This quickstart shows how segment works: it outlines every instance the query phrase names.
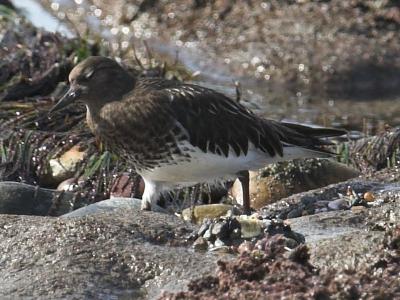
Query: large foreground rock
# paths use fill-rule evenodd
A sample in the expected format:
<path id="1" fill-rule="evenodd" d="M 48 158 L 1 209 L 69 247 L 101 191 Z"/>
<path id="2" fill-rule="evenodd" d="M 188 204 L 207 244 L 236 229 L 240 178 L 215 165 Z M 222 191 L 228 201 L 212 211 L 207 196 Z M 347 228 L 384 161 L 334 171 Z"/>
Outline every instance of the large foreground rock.
<path id="1" fill-rule="evenodd" d="M 125 208 L 111 212 L 72 218 L 56 218 L 8 215 L 0 215 L 0 264 L 2 276 L 0 276 L 0 298 L 7 297 L 15 298 L 30 297 L 45 299 L 78 299 L 86 298 L 95 299 L 156 297 L 163 290 L 175 290 L 184 288 L 188 280 L 208 273 L 215 269 L 216 257 L 195 253 L 186 246 L 185 237 L 189 234 L 191 227 L 173 216 Z"/>

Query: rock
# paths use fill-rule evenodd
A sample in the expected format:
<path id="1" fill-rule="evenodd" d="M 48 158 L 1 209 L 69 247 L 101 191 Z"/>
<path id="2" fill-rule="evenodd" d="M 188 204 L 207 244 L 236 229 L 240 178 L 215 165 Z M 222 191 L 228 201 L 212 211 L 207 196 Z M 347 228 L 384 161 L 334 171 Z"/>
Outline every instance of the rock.
<path id="1" fill-rule="evenodd" d="M 60 183 L 57 187 L 57 191 L 71 191 L 71 192 L 75 190 L 78 186 L 76 178 L 68 178 Z"/>
<path id="2" fill-rule="evenodd" d="M 66 213 L 72 210 L 73 206 L 73 201 L 74 195 L 69 192 L 59 192 L 54 190 L 42 188 L 22 183 L 5 181 L 0 183 L 0 214 L 32 215 L 44 216 L 47 215 L 58 216 Z"/>
<path id="3" fill-rule="evenodd" d="M 58 158 L 54 158 L 49 161 L 50 174 L 50 181 L 57 183 L 59 183 L 71 177 L 75 174 L 78 164 L 83 161 L 86 155 L 86 152 L 80 150 L 79 146 L 74 146 L 67 151 Z"/>
<path id="4" fill-rule="evenodd" d="M 347 209 L 349 208 L 349 204 L 346 200 L 342 199 L 335 199 L 337 200 L 330 201 L 328 204 L 328 208 L 332 210 L 340 210 Z"/>
<path id="5" fill-rule="evenodd" d="M 204 219 L 202 224 L 198 231 L 198 236 L 203 236 L 204 234 L 210 226 L 211 225 L 211 221 L 208 219 Z"/>
<path id="6" fill-rule="evenodd" d="M 230 232 L 228 224 L 225 220 L 217 222 L 213 226 L 211 232 L 213 235 L 218 236 L 216 237 L 223 240 L 229 238 Z"/>
<path id="7" fill-rule="evenodd" d="M 134 299 L 158 299 L 163 291 L 182 289 L 191 280 L 199 276 L 211 273 L 217 267 L 216 262 L 221 256 L 206 255 L 192 251 L 191 243 L 186 242 L 187 232 L 194 231 L 194 227 L 174 216 L 129 208 L 122 208 L 104 213 L 72 218 L 58 218 L 5 215 L 0 215 L 0 249 L 1 257 L 0 298 L 20 299 L 28 296 L 38 299 L 115 299 L 119 298 Z M 225 259 L 231 259 L 227 255 Z"/>
<path id="8" fill-rule="evenodd" d="M 368 192 L 364 193 L 363 197 L 366 202 L 371 202 L 375 201 L 375 196 L 373 192 Z"/>
<path id="9" fill-rule="evenodd" d="M 118 198 L 114 198 L 108 199 L 94 203 L 84 207 L 80 208 L 68 213 L 60 216 L 64 218 L 86 216 L 101 213 L 113 211 L 117 209 L 126 208 L 140 210 L 141 206 L 141 199 L 133 198 Z M 156 206 L 152 211 L 159 213 L 167 213 L 164 209 L 158 206 Z"/>
<path id="10" fill-rule="evenodd" d="M 214 243 L 214 246 L 217 247 L 222 247 L 227 245 L 221 240 L 222 239 L 217 238 Z"/>
<path id="11" fill-rule="evenodd" d="M 233 210 L 233 206 L 224 204 L 208 204 L 210 205 L 205 205 L 195 206 L 193 210 L 193 214 L 194 220 L 191 220 L 192 211 L 191 208 L 184 209 L 182 212 L 182 216 L 184 220 L 188 221 L 192 221 L 198 224 L 201 224 L 205 218 L 211 219 L 218 218 L 227 214 L 228 212 Z"/>
<path id="12" fill-rule="evenodd" d="M 203 235 L 203 238 L 208 241 L 212 240 L 212 236 L 213 237 L 211 232 L 212 228 L 211 226 L 210 228 L 205 231 Z"/>
<path id="13" fill-rule="evenodd" d="M 193 244 L 193 246 L 194 250 L 199 251 L 203 251 L 207 250 L 208 246 L 208 244 L 206 240 L 202 237 L 201 236 L 197 238 Z"/>
<path id="14" fill-rule="evenodd" d="M 359 172 L 347 166 L 328 159 L 310 159 L 308 160 L 301 160 L 285 162 L 271 165 L 256 172 L 250 172 L 250 191 L 251 205 L 253 208 L 258 209 L 268 204 L 293 194 L 325 186 L 334 183 L 343 181 L 358 176 Z M 230 191 L 231 195 L 240 203 L 242 203 L 242 192 L 240 182 L 236 180 Z M 312 200 L 303 200 L 309 202 Z"/>
<path id="15" fill-rule="evenodd" d="M 247 218 L 247 216 L 239 216 L 241 217 L 237 220 L 240 222 L 241 228 L 241 237 L 245 239 L 256 237 L 262 234 L 263 232 L 263 222 L 259 220 L 255 219 Z"/>

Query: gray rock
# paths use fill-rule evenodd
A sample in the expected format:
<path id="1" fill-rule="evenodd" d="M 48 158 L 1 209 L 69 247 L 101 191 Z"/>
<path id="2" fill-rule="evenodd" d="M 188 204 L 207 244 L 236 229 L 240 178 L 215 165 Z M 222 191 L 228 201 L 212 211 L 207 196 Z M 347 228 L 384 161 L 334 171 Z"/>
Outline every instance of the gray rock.
<path id="1" fill-rule="evenodd" d="M 214 235 L 221 239 L 225 239 L 229 237 L 229 229 L 228 224 L 225 220 L 223 221 L 219 221 L 213 225 L 211 232 Z"/>
<path id="2" fill-rule="evenodd" d="M 195 229 L 192 225 L 186 223 L 174 216 L 129 208 L 120 208 L 110 212 L 73 218 L 58 218 L 6 215 L 0 215 L 0 263 L 1 267 L 0 286 L 0 298 L 19 299 L 23 298 L 42 299 L 129 299 L 158 298 L 163 290 L 173 291 L 182 290 L 190 280 L 202 275 L 211 274 L 216 268 L 216 259 L 228 260 L 230 256 L 225 257 L 204 255 L 193 251 L 185 239 L 186 233 Z M 168 246 L 171 242 L 175 247 Z"/>
<path id="3" fill-rule="evenodd" d="M 131 208 L 140 210 L 141 204 L 141 199 L 133 198 L 112 198 L 94 203 L 63 215 L 61 217 L 65 218 L 72 217 L 78 217 L 107 212 L 113 211 L 117 209 L 124 208 Z"/>
<path id="4" fill-rule="evenodd" d="M 113 198 L 101 201 L 78 209 L 69 213 L 60 216 L 65 218 L 72 217 L 78 217 L 95 214 L 113 211 L 117 209 L 124 208 L 130 208 L 140 210 L 141 208 L 141 199 L 135 198 L 113 197 Z M 152 211 L 156 212 L 167 213 L 164 209 L 158 206 L 156 206 Z"/>
<path id="5" fill-rule="evenodd" d="M 205 219 L 202 224 L 199 230 L 198 231 L 198 236 L 203 236 L 204 234 L 210 226 L 211 222 L 209 219 Z"/>
<path id="6" fill-rule="evenodd" d="M 205 239 L 208 241 L 211 240 L 212 236 L 211 229 L 212 231 L 212 227 L 210 226 L 211 227 L 207 229 L 204 234 L 203 237 Z"/>
<path id="7" fill-rule="evenodd" d="M 42 216 L 49 215 L 58 216 L 71 211 L 73 204 L 73 193 L 67 192 L 62 192 L 54 190 L 42 188 L 39 187 L 17 182 L 4 181 L 0 183 L 0 214 L 32 215 L 37 215 Z"/>
<path id="8" fill-rule="evenodd" d="M 328 208 L 332 210 L 339 210 L 348 209 L 349 207 L 349 205 L 347 201 L 343 199 L 338 199 L 336 200 L 330 201 L 328 204 Z"/>

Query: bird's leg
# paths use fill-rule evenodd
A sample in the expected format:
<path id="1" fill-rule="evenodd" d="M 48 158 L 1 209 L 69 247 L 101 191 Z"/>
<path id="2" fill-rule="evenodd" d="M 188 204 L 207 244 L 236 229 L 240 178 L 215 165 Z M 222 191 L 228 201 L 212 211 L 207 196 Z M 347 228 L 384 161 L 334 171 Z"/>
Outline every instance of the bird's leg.
<path id="1" fill-rule="evenodd" d="M 237 173 L 239 181 L 240 181 L 242 188 L 243 208 L 245 214 L 250 215 L 251 211 L 250 204 L 250 200 L 249 181 L 249 172 L 247 171 L 242 171 Z"/>
<path id="2" fill-rule="evenodd" d="M 195 205 L 197 201 L 196 202 L 196 197 L 198 193 L 199 189 L 199 185 L 198 184 L 194 186 L 193 186 L 191 195 L 190 206 L 191 218 L 190 216 L 192 223 L 195 219 L 194 210 Z"/>
<path id="3" fill-rule="evenodd" d="M 150 181 L 143 178 L 144 180 L 145 185 L 144 192 L 142 198 L 141 209 L 144 210 L 151 210 L 155 208 L 157 206 L 157 202 L 160 196 L 162 190 L 162 186 L 158 183 L 154 181 Z"/>

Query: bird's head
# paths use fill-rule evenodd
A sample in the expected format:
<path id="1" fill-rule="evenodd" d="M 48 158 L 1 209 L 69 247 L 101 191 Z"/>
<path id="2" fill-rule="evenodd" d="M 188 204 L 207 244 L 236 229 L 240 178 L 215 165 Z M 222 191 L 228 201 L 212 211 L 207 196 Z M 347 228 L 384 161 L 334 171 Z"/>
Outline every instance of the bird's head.
<path id="1" fill-rule="evenodd" d="M 98 56 L 92 56 L 81 62 L 73 68 L 69 75 L 70 88 L 62 98 L 52 108 L 49 113 L 50 114 L 63 108 L 77 101 L 81 101 L 89 106 L 101 107 L 108 102 L 119 100 L 121 96 L 133 89 L 135 82 L 135 78 L 115 61 L 109 58 Z"/>

